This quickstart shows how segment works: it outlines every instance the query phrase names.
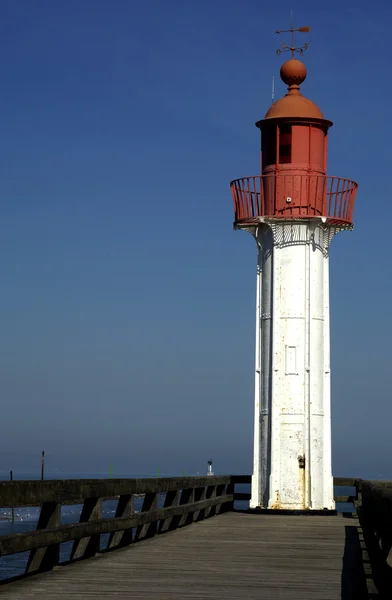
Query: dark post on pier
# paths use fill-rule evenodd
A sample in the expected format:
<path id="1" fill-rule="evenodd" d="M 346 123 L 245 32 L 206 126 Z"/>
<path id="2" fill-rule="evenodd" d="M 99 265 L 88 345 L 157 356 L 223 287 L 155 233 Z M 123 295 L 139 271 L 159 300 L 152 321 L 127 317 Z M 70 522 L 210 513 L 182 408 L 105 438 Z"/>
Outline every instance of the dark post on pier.
<path id="1" fill-rule="evenodd" d="M 44 481 L 44 477 L 45 463 L 45 453 L 46 452 L 42 451 L 41 464 L 41 481 Z"/>
<path id="2" fill-rule="evenodd" d="M 11 518 L 13 524 L 15 522 L 15 518 L 14 507 L 12 504 L 11 509 Z M 13 479 L 13 472 L 11 469 L 10 474 L 10 480 L 12 483 Z"/>

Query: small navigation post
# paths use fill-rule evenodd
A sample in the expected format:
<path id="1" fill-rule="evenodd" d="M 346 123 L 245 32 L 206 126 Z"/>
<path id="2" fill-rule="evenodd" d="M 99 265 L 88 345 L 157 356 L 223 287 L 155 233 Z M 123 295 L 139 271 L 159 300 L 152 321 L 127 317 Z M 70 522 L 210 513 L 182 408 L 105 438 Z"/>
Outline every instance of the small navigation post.
<path id="1" fill-rule="evenodd" d="M 42 451 L 41 468 L 41 481 L 44 481 L 44 477 L 45 461 L 45 451 Z"/>
<path id="2" fill-rule="evenodd" d="M 14 505 L 13 507 L 12 505 L 11 510 L 11 520 L 12 524 L 14 523 L 15 519 Z M 12 483 L 13 479 L 13 472 L 11 469 L 10 474 L 10 480 Z"/>

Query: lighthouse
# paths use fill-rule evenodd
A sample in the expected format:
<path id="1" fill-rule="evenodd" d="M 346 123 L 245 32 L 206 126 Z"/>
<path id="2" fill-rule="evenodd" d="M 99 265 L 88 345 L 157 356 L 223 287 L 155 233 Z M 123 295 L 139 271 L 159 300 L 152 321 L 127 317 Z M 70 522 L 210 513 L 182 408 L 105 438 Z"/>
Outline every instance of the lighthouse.
<path id="1" fill-rule="evenodd" d="M 336 233 L 353 228 L 353 212 L 357 183 L 344 178 L 327 175 L 327 159 L 328 137 L 332 122 L 326 118 L 316 104 L 304 96 L 301 89 L 308 73 L 305 66 L 295 53 L 302 55 L 307 46 L 295 47 L 294 33 L 309 31 L 309 27 L 292 28 L 290 46 L 284 44 L 279 52 L 290 51 L 292 57 L 281 65 L 280 76 L 287 88 L 287 94 L 272 104 L 264 118 L 255 124 L 261 132 L 261 174 L 232 181 L 230 185 L 234 203 L 234 228 L 250 232 L 257 244 L 254 430 L 254 456 L 250 508 L 298 510 L 334 510 L 331 447 L 329 259 L 330 244 Z"/>

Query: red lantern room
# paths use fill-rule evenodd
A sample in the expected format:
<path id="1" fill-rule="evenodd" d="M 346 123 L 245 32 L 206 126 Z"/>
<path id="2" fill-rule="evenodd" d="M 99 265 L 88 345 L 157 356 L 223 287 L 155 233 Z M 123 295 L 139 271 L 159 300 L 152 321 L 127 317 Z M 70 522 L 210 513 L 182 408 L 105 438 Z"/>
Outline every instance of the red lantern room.
<path id="1" fill-rule="evenodd" d="M 255 224 L 265 217 L 285 219 L 291 219 L 319 217 L 325 218 L 325 222 L 351 228 L 357 184 L 352 181 L 338 177 L 326 176 L 327 160 L 328 129 L 332 126 L 332 122 L 326 119 L 316 104 L 302 95 L 300 85 L 305 81 L 307 72 L 304 64 L 293 56 L 296 50 L 302 54 L 302 48 L 296 48 L 293 41 L 291 47 L 284 46 L 285 50 L 291 50 L 292 58 L 284 63 L 280 70 L 280 77 L 288 87 L 287 94 L 272 104 L 264 118 L 256 123 L 262 134 L 262 172 L 260 176 L 242 178 L 231 182 L 231 186 L 234 203 L 235 219 L 234 227 L 241 228 Z M 309 31 L 309 27 L 303 27 L 298 30 L 289 30 L 294 38 L 294 31 Z"/>

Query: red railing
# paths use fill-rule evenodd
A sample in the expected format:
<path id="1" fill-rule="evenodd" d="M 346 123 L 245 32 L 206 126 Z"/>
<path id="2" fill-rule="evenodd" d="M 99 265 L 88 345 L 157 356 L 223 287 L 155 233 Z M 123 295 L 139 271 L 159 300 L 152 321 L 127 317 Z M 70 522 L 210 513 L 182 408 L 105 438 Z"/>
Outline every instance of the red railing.
<path id="1" fill-rule="evenodd" d="M 257 222 L 258 217 L 269 217 L 286 219 L 309 218 L 317 216 L 326 217 L 330 223 L 351 225 L 353 218 L 354 203 L 358 184 L 352 181 L 338 177 L 305 173 L 298 174 L 271 174 L 244 178 L 232 181 L 230 185 L 234 201 L 235 223 L 244 225 Z"/>

